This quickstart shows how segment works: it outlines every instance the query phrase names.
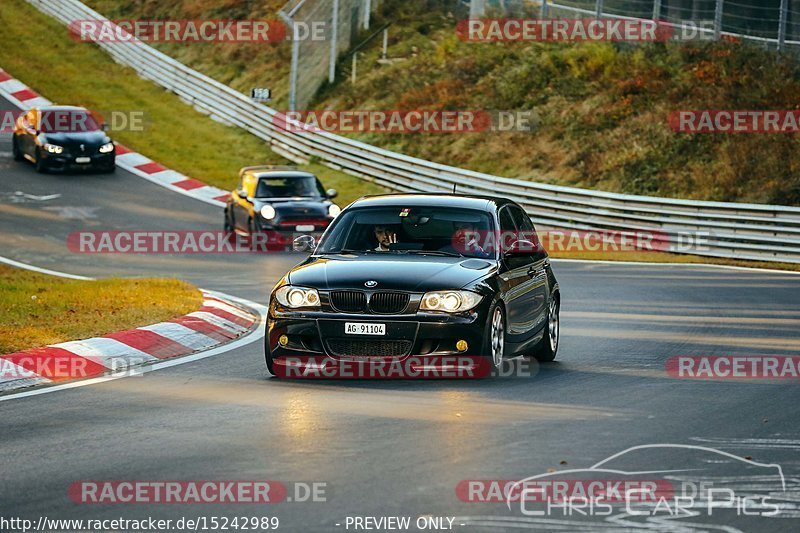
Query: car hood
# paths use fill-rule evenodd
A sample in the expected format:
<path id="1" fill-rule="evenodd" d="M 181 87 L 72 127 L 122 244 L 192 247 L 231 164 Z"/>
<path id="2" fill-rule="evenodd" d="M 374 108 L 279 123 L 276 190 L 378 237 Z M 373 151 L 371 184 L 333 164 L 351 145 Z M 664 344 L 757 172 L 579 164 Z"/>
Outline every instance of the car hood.
<path id="1" fill-rule="evenodd" d="M 328 206 L 332 203 L 328 200 L 323 198 L 313 199 L 280 198 L 274 199 L 256 199 L 256 207 L 259 211 L 265 205 L 271 205 L 280 215 L 285 216 L 289 215 L 296 216 L 327 216 L 328 212 Z"/>
<path id="2" fill-rule="evenodd" d="M 69 147 L 77 145 L 84 144 L 88 147 L 96 147 L 110 142 L 110 138 L 102 131 L 93 131 L 91 132 L 66 132 L 44 133 L 45 142 L 59 145 Z"/>
<path id="3" fill-rule="evenodd" d="M 376 281 L 375 291 L 383 289 L 422 292 L 430 290 L 457 289 L 464 287 L 472 282 L 489 274 L 496 266 L 495 261 L 478 259 L 432 256 L 385 254 L 350 256 L 345 255 L 312 257 L 291 271 L 288 280 L 290 284 L 327 290 L 336 289 L 364 289 L 367 281 Z"/>

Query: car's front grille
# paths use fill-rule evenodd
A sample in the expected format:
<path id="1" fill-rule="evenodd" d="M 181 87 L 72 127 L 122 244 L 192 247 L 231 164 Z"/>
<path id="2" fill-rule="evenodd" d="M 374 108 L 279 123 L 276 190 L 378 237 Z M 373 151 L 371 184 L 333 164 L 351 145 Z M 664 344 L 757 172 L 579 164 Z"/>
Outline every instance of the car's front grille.
<path id="1" fill-rule="evenodd" d="M 412 346 L 412 342 L 408 340 L 372 340 L 338 339 L 335 338 L 327 340 L 327 345 L 330 353 L 336 356 L 353 357 L 400 357 L 408 354 Z"/>
<path id="2" fill-rule="evenodd" d="M 344 312 L 358 312 L 363 311 L 366 305 L 366 295 L 360 291 L 355 291 L 341 290 L 331 292 L 330 299 L 332 306 L 337 310 Z"/>
<path id="3" fill-rule="evenodd" d="M 397 292 L 377 292 L 372 295 L 369 300 L 369 306 L 371 311 L 378 314 L 399 314 L 406 310 L 410 299 L 408 294 Z"/>

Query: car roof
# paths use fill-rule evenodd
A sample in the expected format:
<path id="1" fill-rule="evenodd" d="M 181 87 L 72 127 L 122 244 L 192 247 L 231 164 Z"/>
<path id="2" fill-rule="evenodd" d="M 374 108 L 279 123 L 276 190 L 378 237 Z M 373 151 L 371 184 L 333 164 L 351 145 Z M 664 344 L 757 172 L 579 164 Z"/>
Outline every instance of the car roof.
<path id="1" fill-rule="evenodd" d="M 317 177 L 313 174 L 308 172 L 298 171 L 272 170 L 268 171 L 258 171 L 253 173 L 254 176 L 259 179 L 266 178 L 273 178 L 277 177 L 282 178 L 298 178 Z"/>
<path id="2" fill-rule="evenodd" d="M 89 111 L 85 108 L 77 106 L 59 105 L 51 105 L 49 106 L 42 106 L 38 108 L 41 111 Z"/>
<path id="3" fill-rule="evenodd" d="M 502 205 L 514 202 L 509 199 L 501 197 L 472 195 L 416 193 L 401 193 L 399 194 L 390 194 L 365 196 L 353 202 L 350 207 L 387 206 L 429 206 L 450 207 L 491 211 Z"/>

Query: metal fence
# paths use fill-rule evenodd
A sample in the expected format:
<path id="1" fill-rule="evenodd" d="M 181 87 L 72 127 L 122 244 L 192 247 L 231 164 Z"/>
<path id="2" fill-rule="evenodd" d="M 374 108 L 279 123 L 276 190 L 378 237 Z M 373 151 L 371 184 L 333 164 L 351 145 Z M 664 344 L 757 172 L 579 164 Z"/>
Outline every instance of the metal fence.
<path id="1" fill-rule="evenodd" d="M 704 243 L 686 250 L 697 255 L 800 263 L 800 208 L 781 206 L 696 201 L 627 195 L 543 184 L 500 177 L 457 168 L 411 157 L 325 132 L 295 132 L 284 129 L 278 112 L 196 71 L 143 43 L 135 42 L 98 42 L 117 62 L 133 68 L 142 76 L 174 92 L 187 102 L 218 120 L 238 126 L 269 142 L 273 150 L 296 162 L 306 162 L 313 157 L 331 167 L 379 184 L 396 191 L 449 192 L 457 184 L 459 192 L 515 198 L 539 226 L 578 229 L 608 229 L 659 232 L 669 244 L 679 245 L 687 235 L 705 234 Z M 77 19 L 105 19 L 77 0 L 26 0 L 31 4 L 65 24 Z"/>
<path id="2" fill-rule="evenodd" d="M 361 29 L 369 29 L 371 12 L 378 7 L 380 0 L 291 0 L 281 9 L 280 16 L 286 23 L 293 37 L 289 103 L 289 110 L 305 109 L 326 79 L 331 83 L 335 80 L 336 64 L 339 54 L 356 44 L 358 33 Z M 320 38 L 314 38 L 315 29 L 321 29 Z"/>
<path id="3" fill-rule="evenodd" d="M 470 17 L 482 17 L 488 13 L 513 14 L 521 11 L 520 5 L 537 8 L 542 18 L 567 16 L 636 18 L 661 20 L 685 29 L 688 34 L 696 32 L 710 39 L 725 37 L 754 41 L 783 51 L 787 46 L 800 47 L 800 0 L 525 0 L 468 0 Z"/>

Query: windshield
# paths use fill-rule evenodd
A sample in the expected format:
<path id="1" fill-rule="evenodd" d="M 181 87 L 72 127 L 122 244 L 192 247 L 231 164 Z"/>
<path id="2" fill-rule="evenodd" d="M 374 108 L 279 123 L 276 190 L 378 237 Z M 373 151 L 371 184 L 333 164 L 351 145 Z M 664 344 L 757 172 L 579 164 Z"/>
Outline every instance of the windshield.
<path id="1" fill-rule="evenodd" d="M 97 131 L 101 129 L 91 114 L 83 110 L 52 110 L 42 112 L 40 130 L 45 133 L 79 133 Z"/>
<path id="2" fill-rule="evenodd" d="M 341 214 L 319 245 L 316 254 L 367 253 L 430 254 L 488 258 L 493 257 L 492 253 L 471 242 L 471 235 L 483 234 L 494 229 L 492 219 L 488 213 L 476 210 L 425 206 L 399 206 L 352 209 Z"/>
<path id="3" fill-rule="evenodd" d="M 322 186 L 314 176 L 303 176 L 299 177 L 263 177 L 259 179 L 256 194 L 256 198 L 271 198 L 304 197 L 321 198 L 325 196 L 325 192 Z"/>

